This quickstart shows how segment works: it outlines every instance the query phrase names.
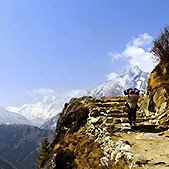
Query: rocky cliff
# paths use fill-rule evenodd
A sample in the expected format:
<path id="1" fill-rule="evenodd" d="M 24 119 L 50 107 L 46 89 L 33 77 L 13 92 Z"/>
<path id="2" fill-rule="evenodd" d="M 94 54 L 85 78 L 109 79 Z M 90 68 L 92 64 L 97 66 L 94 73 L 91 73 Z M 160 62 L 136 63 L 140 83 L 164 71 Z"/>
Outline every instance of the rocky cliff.
<path id="1" fill-rule="evenodd" d="M 169 156 L 168 152 L 169 148 L 169 129 L 168 131 L 169 111 L 168 107 L 169 101 L 169 84 L 169 69 L 168 64 L 160 63 L 158 65 L 151 74 L 148 80 L 147 96 L 141 95 L 139 101 L 139 106 L 140 108 L 137 113 L 137 117 L 136 126 L 131 128 L 129 125 L 125 105 L 126 102 L 125 97 L 103 97 L 99 99 L 91 97 L 72 98 L 69 103 L 66 103 L 62 111 L 57 124 L 55 132 L 55 136 L 50 146 L 46 152 L 45 156 L 40 159 L 40 168 L 45 169 L 69 169 L 73 168 L 84 169 L 82 168 L 89 169 L 122 169 L 135 168 L 139 169 L 144 168 L 169 168 Z"/>
<path id="2" fill-rule="evenodd" d="M 169 82 L 169 63 L 161 61 L 152 72 L 148 79 L 147 94 L 144 99 L 142 110 L 144 111 L 145 115 L 153 117 L 157 120 L 155 120 L 154 123 L 159 124 L 169 124 Z"/>

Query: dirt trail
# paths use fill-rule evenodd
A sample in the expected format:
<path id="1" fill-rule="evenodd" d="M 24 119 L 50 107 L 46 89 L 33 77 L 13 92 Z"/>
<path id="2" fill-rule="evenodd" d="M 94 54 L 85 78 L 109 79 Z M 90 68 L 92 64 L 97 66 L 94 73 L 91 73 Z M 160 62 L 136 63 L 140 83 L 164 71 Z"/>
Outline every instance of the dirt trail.
<path id="1" fill-rule="evenodd" d="M 134 164 L 140 167 L 136 167 L 133 169 L 169 169 L 169 129 L 164 126 L 156 125 L 149 123 L 150 118 L 144 117 L 141 112 L 137 112 L 136 126 L 131 129 L 128 119 L 128 115 L 126 111 L 125 104 L 126 102 L 125 97 L 113 97 L 111 98 L 106 98 L 103 100 L 98 100 L 95 105 L 90 112 L 93 112 L 91 116 L 94 116 L 92 123 L 96 121 L 102 122 L 106 126 L 105 130 L 106 129 L 110 135 L 114 135 L 119 136 L 111 140 L 115 140 L 117 138 L 121 137 L 121 139 L 127 141 L 131 146 L 131 150 L 127 151 L 134 155 Z M 103 139 L 104 134 L 100 137 Z M 115 147 L 110 147 L 108 148 L 112 149 Z M 130 164 L 130 159 L 128 159 Z M 109 146 L 106 143 L 105 145 Z"/>
<path id="2" fill-rule="evenodd" d="M 126 134 L 125 132 L 121 133 L 119 132 L 117 135 L 121 137 L 123 139 L 129 141 L 132 147 L 130 151 L 134 154 L 136 154 L 136 158 L 137 162 L 140 167 L 140 168 L 151 169 L 165 169 L 169 168 L 169 131 L 162 132 L 158 133 L 142 132 L 143 133 L 137 132 L 132 132 L 128 131 Z"/>

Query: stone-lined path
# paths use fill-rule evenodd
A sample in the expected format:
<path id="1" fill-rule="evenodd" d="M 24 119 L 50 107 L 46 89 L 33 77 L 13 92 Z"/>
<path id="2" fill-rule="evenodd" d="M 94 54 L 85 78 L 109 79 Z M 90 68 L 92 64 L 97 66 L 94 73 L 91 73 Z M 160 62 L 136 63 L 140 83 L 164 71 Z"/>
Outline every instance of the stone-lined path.
<path id="1" fill-rule="evenodd" d="M 149 121 L 154 119 L 148 118 L 143 116 L 141 112 L 137 112 L 136 126 L 131 128 L 128 121 L 128 115 L 126 111 L 125 105 L 126 101 L 125 97 L 107 97 L 100 99 L 94 99 L 90 106 L 90 110 L 89 117 L 87 121 L 87 129 L 86 133 L 97 142 L 99 143 L 104 155 L 101 159 L 101 163 L 106 167 L 109 167 L 110 161 L 114 161 L 118 162 L 121 157 L 125 158 L 128 163 L 130 168 L 157 168 L 161 169 L 165 168 L 169 168 L 169 139 L 167 136 L 167 131 L 164 135 L 164 130 L 167 129 L 162 126 L 154 125 L 150 124 Z M 157 149 L 154 149 L 156 145 Z"/>

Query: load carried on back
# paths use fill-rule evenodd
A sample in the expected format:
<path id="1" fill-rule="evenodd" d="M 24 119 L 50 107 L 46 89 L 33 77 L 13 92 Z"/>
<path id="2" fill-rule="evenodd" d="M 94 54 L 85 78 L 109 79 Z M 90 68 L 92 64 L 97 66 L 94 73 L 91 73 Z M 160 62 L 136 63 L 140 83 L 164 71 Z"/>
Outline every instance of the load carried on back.
<path id="1" fill-rule="evenodd" d="M 130 88 L 126 90 L 125 89 L 124 93 L 126 97 L 126 102 L 127 100 L 126 106 L 128 109 L 128 116 L 129 122 L 131 126 L 135 125 L 136 115 L 136 111 L 138 108 L 137 101 L 138 103 L 139 95 L 140 91 L 136 88 L 134 89 Z"/>

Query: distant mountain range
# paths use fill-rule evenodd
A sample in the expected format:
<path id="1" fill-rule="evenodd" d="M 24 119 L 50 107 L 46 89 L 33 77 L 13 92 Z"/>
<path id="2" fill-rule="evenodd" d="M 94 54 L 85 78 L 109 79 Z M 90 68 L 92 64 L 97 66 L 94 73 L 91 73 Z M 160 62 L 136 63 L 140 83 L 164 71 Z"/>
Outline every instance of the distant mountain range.
<path id="1" fill-rule="evenodd" d="M 109 80 L 105 83 L 97 87 L 90 92 L 83 90 L 79 90 L 76 94 L 72 94 L 65 96 L 60 97 L 53 95 L 48 95 L 41 97 L 36 98 L 29 103 L 25 104 L 19 108 L 15 107 L 8 107 L 7 109 L 0 107 L 0 124 L 4 124 L 0 126 L 0 166 L 3 165 L 7 167 L 12 166 L 13 168 L 24 169 L 30 169 L 36 168 L 37 152 L 40 143 L 44 137 L 53 136 L 53 130 L 55 130 L 60 113 L 64 104 L 69 101 L 73 97 L 80 97 L 84 95 L 90 95 L 95 97 L 110 96 L 119 96 L 123 95 L 123 91 L 129 87 L 134 88 L 138 88 L 143 92 L 146 90 L 149 73 L 142 71 L 137 65 L 135 67 L 128 69 L 122 74 L 118 76 L 111 80 Z M 28 124 L 26 125 L 12 125 L 14 124 Z M 3 125 L 7 123 L 9 125 Z"/>
<path id="2" fill-rule="evenodd" d="M 55 95 L 47 95 L 33 99 L 30 103 L 25 104 L 22 106 L 18 108 L 16 107 L 7 107 L 7 110 L 10 111 L 18 113 L 24 116 L 31 121 L 32 121 L 35 126 L 40 126 L 51 118 L 55 116 L 60 112 L 61 112 L 63 106 L 65 102 L 67 102 L 73 97 L 79 97 L 85 95 L 86 95 L 87 92 L 83 90 L 80 90 L 73 94 L 71 94 L 71 93 L 65 96 L 60 97 Z"/>
<path id="3" fill-rule="evenodd" d="M 29 103 L 22 105 L 24 106 L 18 107 L 8 107 L 6 111 L 5 109 L 0 109 L 0 123 L 11 124 L 15 124 L 13 123 L 20 124 L 26 124 L 33 125 L 46 129 L 54 129 L 56 125 L 59 115 L 65 102 L 67 102 L 73 97 L 80 97 L 84 95 L 90 95 L 95 97 L 110 96 L 119 96 L 123 95 L 123 91 L 128 88 L 137 88 L 143 92 L 146 90 L 148 75 L 149 77 L 149 73 L 147 72 L 142 71 L 138 66 L 136 66 L 126 70 L 124 73 L 118 76 L 111 80 L 109 80 L 105 83 L 101 85 L 100 85 L 90 92 L 88 92 L 84 90 L 80 90 L 78 91 L 74 94 L 69 94 L 65 96 L 61 96 L 61 97 L 54 95 L 46 95 L 42 97 L 38 97 L 34 99 Z M 15 112 L 16 113 L 11 113 L 11 112 Z"/>
<path id="4" fill-rule="evenodd" d="M 37 167 L 37 155 L 38 149 L 40 146 L 40 144 L 45 137 L 49 137 L 50 141 L 52 139 L 53 135 L 53 131 L 40 129 L 37 127 L 25 125 L 0 125 L 0 168 L 4 169 L 14 169 L 15 167 L 18 169 L 36 169 Z M 1 164 L 2 164 L 6 167 L 3 168 Z M 10 166 L 14 166 L 12 167 L 10 168 Z M 6 160 L 1 160 L 4 159 Z"/>
<path id="5" fill-rule="evenodd" d="M 7 110 L 4 108 L 0 107 L 0 124 L 22 124 L 33 125 L 33 123 L 29 120 L 27 119 L 23 116 L 17 113 L 13 112 L 11 112 Z"/>
<path id="6" fill-rule="evenodd" d="M 123 92 L 125 89 L 130 88 L 137 88 L 143 92 L 146 90 L 147 85 L 147 81 L 149 74 L 148 72 L 144 72 L 137 66 L 130 68 L 125 71 L 124 73 L 105 83 L 97 87 L 88 94 L 95 97 L 110 96 L 120 96 L 124 95 Z"/>
<path id="7" fill-rule="evenodd" d="M 60 98 L 55 97 L 57 96 L 51 95 L 46 95 L 48 96 L 38 97 L 36 98 L 29 103 L 25 104 L 22 106 L 18 108 L 14 107 L 8 107 L 7 109 L 10 111 L 16 112 L 24 116 L 30 120 L 37 126 L 41 126 L 41 125 L 52 117 L 56 115 L 57 115 L 58 112 L 60 112 L 65 101 L 67 101 L 66 99 Z"/>
<path id="8" fill-rule="evenodd" d="M 149 74 L 148 72 L 145 72 L 141 70 L 138 66 L 136 66 L 126 70 L 124 73 L 109 81 L 97 87 L 93 90 L 87 94 L 95 97 L 110 96 L 119 96 L 124 95 L 123 92 L 125 89 L 130 88 L 137 88 L 143 92 L 146 90 L 147 85 L 147 81 Z M 50 130 L 48 129 L 54 130 L 56 127 L 57 121 L 59 117 L 59 114 L 50 119 L 45 123 L 41 126 L 41 128 Z"/>
<path id="9" fill-rule="evenodd" d="M 60 114 L 59 112 L 58 114 L 50 119 L 42 125 L 40 127 L 41 129 L 50 130 L 55 130 L 57 123 L 57 122 L 59 118 Z"/>

